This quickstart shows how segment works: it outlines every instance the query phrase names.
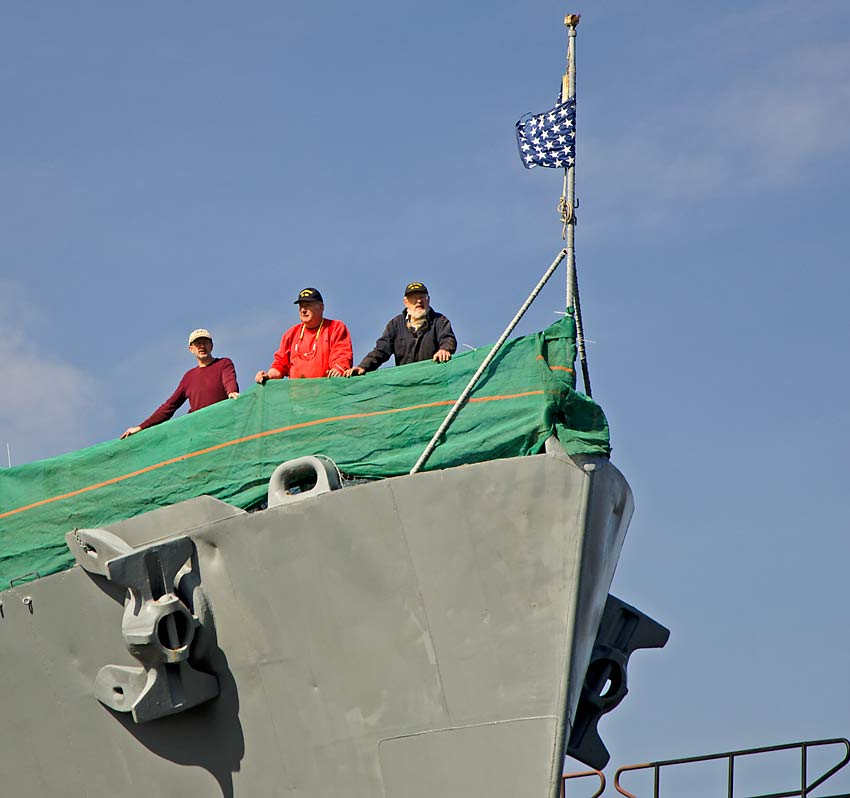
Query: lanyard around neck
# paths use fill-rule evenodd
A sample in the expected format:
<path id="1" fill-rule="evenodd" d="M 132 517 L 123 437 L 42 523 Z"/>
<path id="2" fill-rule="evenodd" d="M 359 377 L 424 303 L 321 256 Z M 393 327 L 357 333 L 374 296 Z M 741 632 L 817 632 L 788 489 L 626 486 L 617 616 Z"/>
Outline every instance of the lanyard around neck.
<path id="1" fill-rule="evenodd" d="M 299 353 L 299 345 L 303 338 L 306 327 L 306 323 L 302 323 L 298 340 L 295 346 L 295 352 L 302 357 L 311 356 L 316 353 L 318 339 L 324 323 L 324 319 L 323 318 L 316 331 L 310 352 L 304 353 Z"/>

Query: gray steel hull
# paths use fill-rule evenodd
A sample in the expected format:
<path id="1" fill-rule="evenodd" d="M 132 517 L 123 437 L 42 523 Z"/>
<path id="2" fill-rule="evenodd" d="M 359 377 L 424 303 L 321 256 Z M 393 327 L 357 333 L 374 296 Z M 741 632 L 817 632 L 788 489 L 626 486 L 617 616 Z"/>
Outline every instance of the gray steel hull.
<path id="1" fill-rule="evenodd" d="M 93 678 L 105 664 L 136 665 L 121 637 L 122 595 L 80 567 L 1 593 L 0 663 L 3 721 L 0 730 L 0 772 L 5 794 L 59 796 L 287 796 L 367 798 L 508 798 L 559 795 L 564 746 L 633 505 L 630 489 L 620 473 L 603 458 L 580 464 L 562 455 L 547 454 L 388 479 L 248 515 L 207 496 L 108 527 L 133 546 L 184 533 L 196 544 L 200 575 L 214 612 L 218 648 L 212 662 L 222 690 L 218 698 L 181 714 L 141 724 L 104 707 L 93 696 Z"/>

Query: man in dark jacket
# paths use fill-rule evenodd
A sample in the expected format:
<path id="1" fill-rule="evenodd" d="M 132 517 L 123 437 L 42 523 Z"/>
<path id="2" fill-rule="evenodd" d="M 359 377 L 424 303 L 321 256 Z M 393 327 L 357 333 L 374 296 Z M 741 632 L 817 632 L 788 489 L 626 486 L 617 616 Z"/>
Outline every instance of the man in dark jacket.
<path id="1" fill-rule="evenodd" d="M 427 287 L 422 282 L 412 282 L 406 286 L 403 299 L 405 308 L 404 312 L 390 320 L 372 351 L 367 354 L 358 365 L 344 372 L 344 376 L 360 375 L 376 369 L 394 355 L 396 366 L 430 359 L 439 363 L 447 362 L 456 350 L 457 342 L 449 319 L 431 308 Z"/>

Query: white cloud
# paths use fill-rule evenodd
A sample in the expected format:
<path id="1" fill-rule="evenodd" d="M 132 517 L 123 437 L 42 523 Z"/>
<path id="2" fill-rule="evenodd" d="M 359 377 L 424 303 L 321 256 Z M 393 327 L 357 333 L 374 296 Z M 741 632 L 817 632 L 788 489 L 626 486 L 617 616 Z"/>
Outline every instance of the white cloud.
<path id="1" fill-rule="evenodd" d="M 3 320 L 0 324 L 0 361 L 3 369 L 4 389 L 0 394 L 0 464 L 7 465 L 7 442 L 11 450 L 12 465 L 16 465 L 73 450 L 94 442 L 93 432 L 98 422 L 111 417 L 111 413 L 102 407 L 97 381 L 81 369 L 63 360 L 61 342 L 57 342 L 56 352 L 46 352 L 39 349 L 27 333 L 37 322 L 37 314 L 32 305 L 22 300 L 14 285 L 0 282 Z"/>
<path id="2" fill-rule="evenodd" d="M 850 39 L 847 26 L 836 23 L 836 16 L 849 16 L 832 3 L 812 3 L 812 12 L 797 13 L 790 4 L 771 2 L 745 14 L 733 14 L 711 20 L 704 32 L 697 32 L 675 50 L 681 62 L 664 71 L 649 62 L 643 79 L 645 102 L 637 115 L 621 123 L 614 135 L 592 138 L 581 144 L 585 160 L 581 177 L 594 185 L 600 200 L 612 207 L 605 212 L 623 214 L 628 201 L 628 215 L 636 222 L 661 223 L 676 215 L 679 204 L 709 202 L 804 186 L 815 173 L 827 174 L 837 160 L 845 163 L 850 146 Z"/>

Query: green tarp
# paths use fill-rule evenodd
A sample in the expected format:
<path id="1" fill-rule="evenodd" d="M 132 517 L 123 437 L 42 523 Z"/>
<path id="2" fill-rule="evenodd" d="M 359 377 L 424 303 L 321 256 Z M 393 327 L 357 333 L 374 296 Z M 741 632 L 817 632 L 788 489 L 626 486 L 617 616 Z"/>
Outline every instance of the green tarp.
<path id="1" fill-rule="evenodd" d="M 333 459 L 344 474 L 369 479 L 408 473 L 471 376 L 490 351 L 486 347 L 458 355 L 445 365 L 427 362 L 382 369 L 359 378 L 275 381 L 248 389 L 236 401 L 229 400 L 141 432 L 125 440 L 112 440 L 69 454 L 0 471 L 0 590 L 8 587 L 11 580 L 35 571 L 42 576 L 70 567 L 74 562 L 63 540 L 70 529 L 101 526 L 207 493 L 245 509 L 264 499 L 270 474 L 284 460 L 318 453 Z M 592 400 L 574 391 L 574 325 L 568 317 L 537 334 L 509 341 L 494 360 L 424 469 L 442 469 L 463 464 L 540 452 L 547 437 L 556 434 L 569 454 L 609 454 L 608 426 L 603 412 Z"/>

